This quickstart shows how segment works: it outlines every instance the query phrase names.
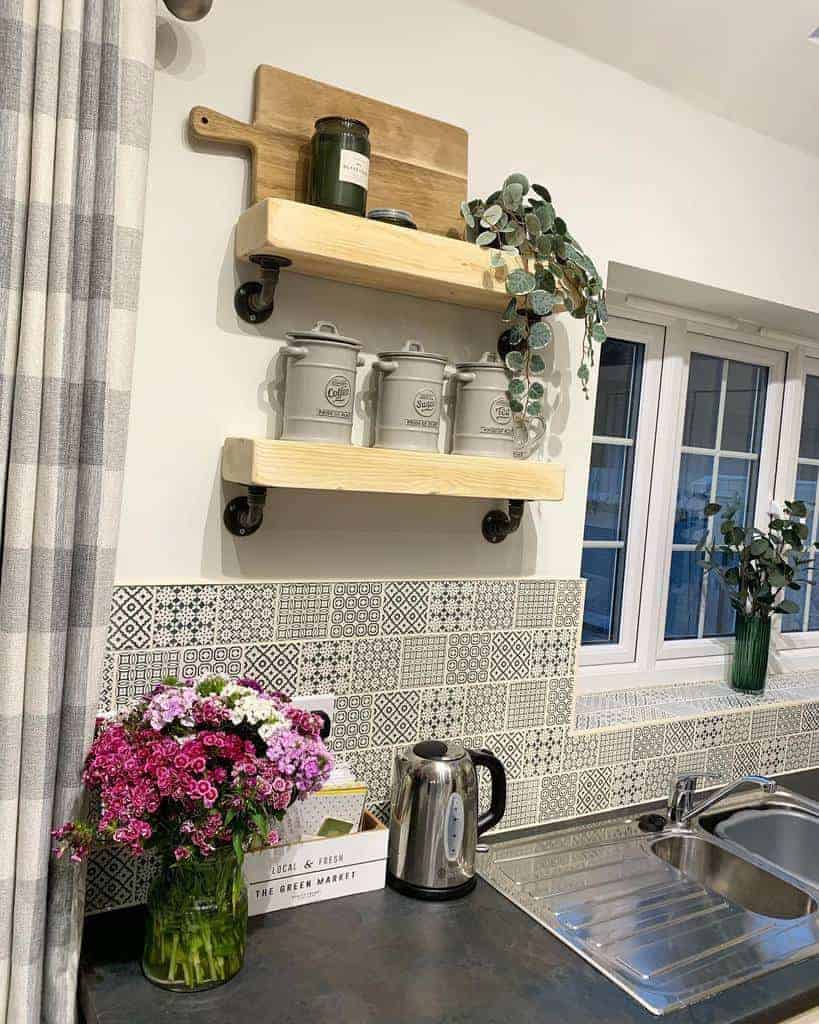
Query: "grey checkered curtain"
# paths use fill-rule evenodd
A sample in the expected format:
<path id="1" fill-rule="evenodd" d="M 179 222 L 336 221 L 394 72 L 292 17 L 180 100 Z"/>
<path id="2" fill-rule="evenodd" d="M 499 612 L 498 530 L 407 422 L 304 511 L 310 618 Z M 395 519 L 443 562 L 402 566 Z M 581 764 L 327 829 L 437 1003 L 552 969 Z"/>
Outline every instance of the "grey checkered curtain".
<path id="1" fill-rule="evenodd" d="M 129 400 L 149 134 L 156 8 L 154 0 L 0 0 L 0 595 L 0 1022 L 69 1024 L 74 1018 L 84 879 L 74 865 L 53 865 L 49 830 L 78 810 L 82 758 L 93 731 L 114 567 Z"/>

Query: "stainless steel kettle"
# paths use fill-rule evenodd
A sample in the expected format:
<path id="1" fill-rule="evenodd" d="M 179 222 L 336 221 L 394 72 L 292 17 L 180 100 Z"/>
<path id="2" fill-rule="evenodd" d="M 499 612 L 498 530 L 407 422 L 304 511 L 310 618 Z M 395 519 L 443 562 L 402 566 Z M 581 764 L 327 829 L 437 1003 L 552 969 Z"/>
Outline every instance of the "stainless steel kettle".
<path id="1" fill-rule="evenodd" d="M 466 749 L 457 742 L 427 740 L 398 752 L 395 759 L 392 793 L 387 878 L 389 885 L 403 893 L 420 899 L 441 900 L 460 897 L 471 891 L 476 884 L 475 857 L 478 836 L 501 821 L 506 805 L 506 774 L 502 763 L 488 751 Z M 476 769 L 480 765 L 490 771 L 492 787 L 489 809 L 481 814 L 478 809 L 478 787 Z"/>

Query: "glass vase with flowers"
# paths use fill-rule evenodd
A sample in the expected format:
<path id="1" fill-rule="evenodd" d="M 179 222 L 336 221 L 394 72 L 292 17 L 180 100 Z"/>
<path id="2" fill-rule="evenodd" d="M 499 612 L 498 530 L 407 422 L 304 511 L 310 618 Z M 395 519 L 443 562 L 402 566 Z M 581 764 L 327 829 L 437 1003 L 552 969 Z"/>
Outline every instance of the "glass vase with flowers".
<path id="1" fill-rule="evenodd" d="M 162 868 L 150 891 L 142 967 L 149 980 L 165 988 L 191 993 L 222 984 L 237 973 L 243 963 L 247 923 L 247 899 L 242 870 L 243 853 L 278 843 L 277 827 L 291 803 L 321 788 L 332 770 L 332 757 L 320 737 L 321 718 L 294 706 L 283 693 L 266 693 L 256 681 L 212 676 L 193 683 L 167 679 L 129 709 L 100 722 L 82 774 L 86 789 L 97 796 L 97 812 L 92 819 L 69 822 L 54 831 L 56 855 L 82 861 L 96 840 L 114 843 L 140 858 L 153 849 L 161 856 Z"/>

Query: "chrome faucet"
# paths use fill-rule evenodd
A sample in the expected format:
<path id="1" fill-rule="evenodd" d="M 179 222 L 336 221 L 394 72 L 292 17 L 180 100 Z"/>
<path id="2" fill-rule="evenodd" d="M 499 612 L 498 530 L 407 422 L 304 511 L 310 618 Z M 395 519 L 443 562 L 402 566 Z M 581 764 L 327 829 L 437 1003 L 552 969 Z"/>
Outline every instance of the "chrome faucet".
<path id="1" fill-rule="evenodd" d="M 686 773 L 678 775 L 672 784 L 668 802 L 668 820 L 670 825 L 685 825 L 691 817 L 704 811 L 746 784 L 759 786 L 765 793 L 770 794 L 776 791 L 777 783 L 766 776 L 749 774 L 721 788 L 698 804 L 693 804 L 698 781 L 719 780 L 719 775 L 707 773 Z"/>

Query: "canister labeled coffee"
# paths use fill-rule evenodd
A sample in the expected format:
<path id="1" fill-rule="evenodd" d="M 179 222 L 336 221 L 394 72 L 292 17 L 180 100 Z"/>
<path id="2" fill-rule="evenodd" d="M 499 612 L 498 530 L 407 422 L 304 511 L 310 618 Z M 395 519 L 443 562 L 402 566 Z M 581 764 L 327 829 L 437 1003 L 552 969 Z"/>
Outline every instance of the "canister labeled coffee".
<path id="1" fill-rule="evenodd" d="M 486 352 L 479 362 L 457 363 L 457 392 L 452 451 L 453 454 L 514 458 L 515 440 L 513 417 L 509 402 L 507 373 L 504 366 L 493 354 Z"/>
<path id="2" fill-rule="evenodd" d="M 407 341 L 400 351 L 380 352 L 374 366 L 381 376 L 376 421 L 375 447 L 417 451 L 437 451 L 444 381 L 454 373 L 454 368 L 448 366 L 446 356 L 425 352 L 418 341 Z"/>
<path id="3" fill-rule="evenodd" d="M 351 444 L 357 368 L 363 361 L 360 355 L 361 344 L 354 339 L 343 337 L 333 323 L 319 320 L 311 330 L 286 332 L 292 343 L 282 349 L 287 361 L 282 439 L 342 444 Z"/>

